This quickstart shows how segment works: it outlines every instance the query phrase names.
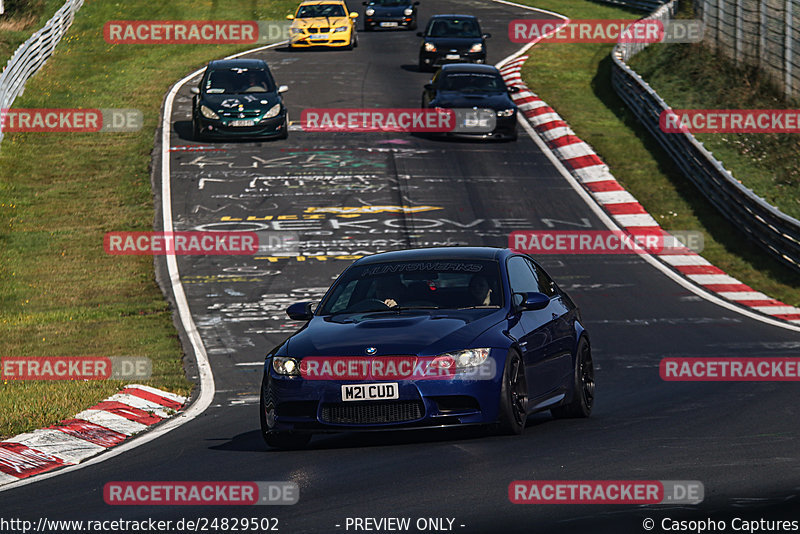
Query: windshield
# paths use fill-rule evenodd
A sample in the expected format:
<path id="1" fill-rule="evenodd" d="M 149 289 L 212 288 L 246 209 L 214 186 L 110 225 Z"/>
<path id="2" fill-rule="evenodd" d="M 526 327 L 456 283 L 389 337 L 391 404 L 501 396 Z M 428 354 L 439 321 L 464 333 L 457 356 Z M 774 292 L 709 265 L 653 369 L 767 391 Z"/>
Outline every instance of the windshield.
<path id="1" fill-rule="evenodd" d="M 205 89 L 207 93 L 218 94 L 229 94 L 263 92 L 271 92 L 275 91 L 274 82 L 268 71 L 243 68 L 232 68 L 228 69 L 213 70 L 206 79 Z"/>
<path id="2" fill-rule="evenodd" d="M 498 263 L 490 260 L 427 260 L 423 261 L 391 262 L 352 267 L 343 273 L 330 294 L 320 305 L 318 315 L 383 311 L 398 311 L 404 309 L 452 309 L 475 308 L 499 308 L 503 302 Z"/>
<path id="3" fill-rule="evenodd" d="M 479 26 L 474 19 L 436 19 L 430 22 L 427 34 L 430 37 L 481 38 Z"/>
<path id="4" fill-rule="evenodd" d="M 440 80 L 439 89 L 447 91 L 457 91 L 468 92 L 472 91 L 479 92 L 502 92 L 507 90 L 505 83 L 500 76 L 492 74 L 468 73 L 449 73 Z"/>
<path id="5" fill-rule="evenodd" d="M 316 4 L 312 5 L 300 6 L 296 15 L 296 18 L 339 17 L 346 17 L 343 6 L 340 4 Z"/>
<path id="6" fill-rule="evenodd" d="M 397 7 L 406 6 L 410 4 L 410 2 L 406 0 L 373 0 L 368 3 L 371 5 L 383 6 L 388 7 Z"/>

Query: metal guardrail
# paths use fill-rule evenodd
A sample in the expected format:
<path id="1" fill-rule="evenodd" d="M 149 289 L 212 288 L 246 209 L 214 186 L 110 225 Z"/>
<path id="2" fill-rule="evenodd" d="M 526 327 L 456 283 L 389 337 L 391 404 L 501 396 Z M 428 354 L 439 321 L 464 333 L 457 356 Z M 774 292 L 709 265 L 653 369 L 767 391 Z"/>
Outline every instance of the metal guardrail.
<path id="1" fill-rule="evenodd" d="M 667 0 L 594 0 L 603 3 L 616 5 L 618 6 L 625 7 L 651 13 L 666 3 Z"/>
<path id="2" fill-rule="evenodd" d="M 778 210 L 737 181 L 727 169 L 690 133 L 665 133 L 660 129 L 659 118 L 662 112 L 670 109 L 661 97 L 635 72 L 625 62 L 649 45 L 646 43 L 631 43 L 617 43 L 612 53 L 612 84 L 615 90 L 666 151 L 682 171 L 711 203 L 732 223 L 749 237 L 786 264 L 800 271 L 800 222 Z M 663 23 L 669 21 L 677 10 L 678 0 L 673 0 L 645 18 L 659 20 Z"/>
<path id="3" fill-rule="evenodd" d="M 16 97 L 22 94 L 27 80 L 37 72 L 52 54 L 55 48 L 72 23 L 75 14 L 83 4 L 84 0 L 68 0 L 44 26 L 21 45 L 16 50 L 0 75 L 0 110 L 10 109 Z M 0 128 L 0 143 L 3 138 L 3 133 Z"/>

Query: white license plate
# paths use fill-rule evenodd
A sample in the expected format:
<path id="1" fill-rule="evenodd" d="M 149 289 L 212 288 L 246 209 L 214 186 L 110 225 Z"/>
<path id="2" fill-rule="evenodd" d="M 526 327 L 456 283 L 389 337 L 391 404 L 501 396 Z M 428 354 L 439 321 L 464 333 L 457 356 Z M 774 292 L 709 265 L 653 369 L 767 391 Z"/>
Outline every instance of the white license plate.
<path id="1" fill-rule="evenodd" d="M 234 120 L 229 123 L 230 126 L 237 127 L 250 127 L 255 126 L 255 121 L 253 120 Z"/>
<path id="2" fill-rule="evenodd" d="M 315 35 L 312 35 L 308 38 L 311 40 L 328 40 L 329 38 L 330 37 L 326 34 L 319 34 Z"/>
<path id="3" fill-rule="evenodd" d="M 395 399 L 399 399 L 399 391 L 397 383 L 368 383 L 364 384 L 358 384 L 342 385 L 342 401 L 348 401 L 376 400 Z"/>
<path id="4" fill-rule="evenodd" d="M 381 22 L 380 25 L 382 27 L 397 27 L 399 23 L 395 22 Z"/>
<path id="5" fill-rule="evenodd" d="M 460 59 L 460 55 L 456 54 L 448 54 L 444 57 L 448 60 L 456 60 Z"/>

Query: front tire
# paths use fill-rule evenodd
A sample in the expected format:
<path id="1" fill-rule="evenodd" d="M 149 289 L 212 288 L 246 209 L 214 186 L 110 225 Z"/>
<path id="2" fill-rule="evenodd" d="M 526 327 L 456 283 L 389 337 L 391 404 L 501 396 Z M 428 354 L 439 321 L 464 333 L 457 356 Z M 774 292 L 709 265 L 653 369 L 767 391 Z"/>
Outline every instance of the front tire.
<path id="1" fill-rule="evenodd" d="M 556 418 L 582 418 L 589 417 L 593 408 L 595 391 L 594 372 L 590 346 L 585 338 L 581 336 L 576 353 L 576 361 L 574 373 L 574 382 L 572 398 L 568 404 L 550 409 L 552 414 Z"/>
<path id="2" fill-rule="evenodd" d="M 500 396 L 500 402 L 499 427 L 500 433 L 508 435 L 517 435 L 522 434 L 527 420 L 528 400 L 527 384 L 523 362 L 519 352 L 511 351 L 506 359 L 502 380 Z"/>
<path id="3" fill-rule="evenodd" d="M 203 138 L 199 125 L 197 120 L 193 118 L 192 121 L 192 139 L 196 141 L 201 141 Z"/>
<path id="4" fill-rule="evenodd" d="M 299 449 L 307 446 L 311 439 L 312 434 L 298 434 L 287 431 L 279 431 L 271 430 L 270 427 L 267 414 L 271 412 L 271 417 L 274 417 L 274 405 L 270 395 L 267 395 L 268 386 L 266 376 L 262 384 L 260 400 L 260 415 L 261 431 L 262 437 L 267 445 L 272 448 L 283 449 Z"/>

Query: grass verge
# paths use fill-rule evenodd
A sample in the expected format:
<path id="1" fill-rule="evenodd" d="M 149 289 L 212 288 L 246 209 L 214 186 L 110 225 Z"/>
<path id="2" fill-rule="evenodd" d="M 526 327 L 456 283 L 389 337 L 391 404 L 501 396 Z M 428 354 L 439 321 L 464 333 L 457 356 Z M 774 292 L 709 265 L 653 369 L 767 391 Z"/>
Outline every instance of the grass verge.
<path id="1" fill-rule="evenodd" d="M 0 149 L 0 356 L 146 356 L 153 362 L 153 375 L 148 384 L 183 394 L 191 392 L 181 365 L 181 350 L 168 306 L 155 282 L 152 257 L 107 256 L 102 249 L 103 234 L 113 230 L 151 230 L 153 221 L 153 202 L 149 176 L 150 154 L 164 95 L 173 82 L 208 61 L 252 46 L 234 45 L 111 45 L 104 41 L 102 31 L 106 20 L 279 20 L 297 4 L 294 0 L 271 0 L 268 4 L 251 0 L 173 0 L 169 2 L 87 2 L 78 13 L 75 22 L 41 72 L 27 83 L 25 94 L 14 103 L 16 108 L 138 108 L 144 113 L 144 129 L 135 133 L 8 133 Z M 7 382 L 0 383 L 0 438 L 55 423 L 116 392 L 123 383 L 111 381 L 67 382 Z"/>
<path id="2" fill-rule="evenodd" d="M 521 73 L 528 86 L 563 116 L 579 137 L 591 145 L 608 165 L 621 184 L 634 195 L 659 223 L 667 230 L 692 230 L 704 232 L 705 248 L 702 255 L 715 265 L 759 291 L 792 305 L 800 305 L 800 275 L 770 257 L 723 218 L 716 210 L 680 172 L 667 155 L 616 94 L 611 85 L 611 44 L 543 44 L 535 45 Z M 640 18 L 641 14 L 584 0 L 517 0 L 521 3 L 557 12 L 573 19 L 605 19 Z M 701 83 L 690 77 L 696 91 Z M 706 84 L 705 89 L 715 91 L 716 87 Z"/>

